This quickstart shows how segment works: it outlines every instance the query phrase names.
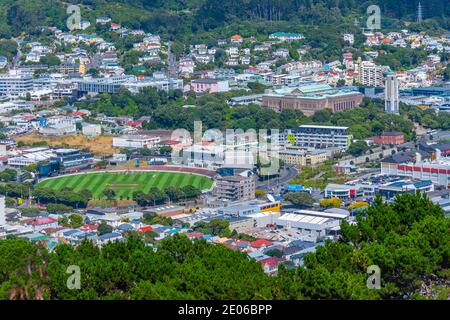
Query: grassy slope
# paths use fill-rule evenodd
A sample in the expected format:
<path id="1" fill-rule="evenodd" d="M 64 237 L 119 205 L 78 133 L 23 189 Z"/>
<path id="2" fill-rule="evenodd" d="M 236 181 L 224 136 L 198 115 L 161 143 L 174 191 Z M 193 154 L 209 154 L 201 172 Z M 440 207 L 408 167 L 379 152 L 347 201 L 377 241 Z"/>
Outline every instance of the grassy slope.
<path id="1" fill-rule="evenodd" d="M 169 186 L 184 187 L 182 186 L 191 185 L 201 189 L 206 189 L 211 187 L 212 183 L 208 178 L 192 174 L 161 172 L 134 172 L 132 173 L 96 173 L 75 175 L 46 180 L 40 183 L 39 186 L 48 187 L 57 190 L 59 190 L 65 187 L 73 188 L 74 191 L 79 191 L 83 189 L 88 189 L 92 191 L 94 198 L 98 199 L 103 197 L 102 191 L 108 186 L 114 189 L 118 197 L 131 197 L 133 192 L 139 190 L 147 193 L 152 187 L 156 187 L 163 189 Z"/>

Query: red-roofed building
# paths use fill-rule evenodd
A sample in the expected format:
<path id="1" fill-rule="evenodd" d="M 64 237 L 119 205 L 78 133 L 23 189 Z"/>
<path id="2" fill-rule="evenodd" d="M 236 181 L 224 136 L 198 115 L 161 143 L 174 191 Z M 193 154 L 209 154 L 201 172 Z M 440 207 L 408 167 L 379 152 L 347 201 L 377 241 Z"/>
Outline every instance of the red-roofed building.
<path id="1" fill-rule="evenodd" d="M 250 245 L 254 248 L 261 248 L 273 245 L 273 242 L 263 239 L 258 239 L 258 240 L 251 242 Z"/>
<path id="2" fill-rule="evenodd" d="M 98 225 L 94 224 L 86 224 L 80 228 L 80 231 L 86 232 L 91 231 L 96 231 L 98 229 Z"/>
<path id="3" fill-rule="evenodd" d="M 200 238 L 204 236 L 205 235 L 201 232 L 194 232 L 196 231 L 188 233 L 187 234 L 188 238 L 192 239 L 196 238 Z"/>
<path id="4" fill-rule="evenodd" d="M 66 230 L 68 228 L 63 227 L 59 227 L 57 228 L 47 228 L 43 229 L 44 233 L 48 235 L 52 235 L 52 236 L 56 234 L 57 233 L 62 230 Z"/>
<path id="5" fill-rule="evenodd" d="M 35 118 L 35 116 L 31 114 L 27 115 L 24 115 L 23 118 L 24 120 L 29 121 L 34 120 Z"/>
<path id="6" fill-rule="evenodd" d="M 143 227 L 142 227 L 137 230 L 139 234 L 140 233 L 144 233 L 153 231 L 153 228 L 150 226 L 145 226 Z"/>
<path id="7" fill-rule="evenodd" d="M 276 274 L 278 270 L 278 266 L 281 262 L 285 261 L 285 258 L 271 257 L 269 258 L 267 258 L 260 261 L 262 266 L 264 270 L 264 272 L 271 274 Z"/>
<path id="8" fill-rule="evenodd" d="M 390 144 L 397 145 L 405 143 L 404 137 L 403 133 L 399 132 L 386 132 L 381 135 L 382 136 L 369 138 L 367 139 L 369 140 L 376 144 L 386 145 Z"/>
<path id="9" fill-rule="evenodd" d="M 113 30 L 117 30 L 121 28 L 121 25 L 117 23 L 112 22 L 111 25 L 111 29 Z"/>
<path id="10" fill-rule="evenodd" d="M 243 39 L 240 35 L 236 34 L 231 37 L 230 42 L 232 44 L 239 44 L 243 43 Z"/>
<path id="11" fill-rule="evenodd" d="M 43 218 L 36 218 L 32 223 L 32 225 L 35 231 L 38 231 L 43 230 L 49 228 L 58 228 L 58 221 L 55 219 L 47 217 Z"/>
<path id="12" fill-rule="evenodd" d="M 136 127 L 140 127 L 138 128 L 142 127 L 142 123 L 139 121 L 130 121 L 127 123 L 129 126 Z"/>
<path id="13" fill-rule="evenodd" d="M 177 145 L 181 143 L 180 141 L 173 140 L 169 140 L 165 142 L 165 144 L 170 146 L 174 145 Z"/>

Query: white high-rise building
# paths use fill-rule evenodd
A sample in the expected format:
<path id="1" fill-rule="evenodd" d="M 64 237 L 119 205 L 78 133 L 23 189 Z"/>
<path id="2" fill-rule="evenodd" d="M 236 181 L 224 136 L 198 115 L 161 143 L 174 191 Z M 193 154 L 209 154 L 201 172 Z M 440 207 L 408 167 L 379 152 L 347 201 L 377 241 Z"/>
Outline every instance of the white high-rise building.
<path id="1" fill-rule="evenodd" d="M 386 77 L 385 90 L 385 112 L 395 114 L 399 114 L 399 84 L 396 75 L 389 75 Z"/>
<path id="2" fill-rule="evenodd" d="M 383 67 L 376 64 L 370 61 L 363 61 L 359 63 L 358 69 L 358 81 L 365 86 L 372 87 L 381 87 L 383 83 Z"/>
<path id="3" fill-rule="evenodd" d="M 4 196 L 0 196 L 0 226 L 4 226 L 6 225 L 6 221 L 5 204 L 5 198 Z"/>

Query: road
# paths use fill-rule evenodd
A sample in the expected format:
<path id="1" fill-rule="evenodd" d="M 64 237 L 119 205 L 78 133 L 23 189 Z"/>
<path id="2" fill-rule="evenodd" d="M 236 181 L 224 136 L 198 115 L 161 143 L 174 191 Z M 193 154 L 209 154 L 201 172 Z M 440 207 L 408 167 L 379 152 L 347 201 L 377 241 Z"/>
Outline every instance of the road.
<path id="1" fill-rule="evenodd" d="M 17 48 L 17 52 L 12 61 L 10 66 L 10 70 L 13 70 L 17 68 L 22 54 L 20 49 L 20 45 L 18 44 Z M 16 41 L 18 40 L 16 39 L 15 39 Z"/>
<path id="2" fill-rule="evenodd" d="M 282 168 L 280 172 L 280 176 L 267 180 L 260 181 L 258 180 L 256 184 L 257 189 L 258 189 L 262 190 L 266 192 L 269 191 L 273 188 L 279 189 L 280 186 L 290 181 L 290 180 L 298 175 L 298 171 L 299 170 L 294 167 L 288 166 Z"/>

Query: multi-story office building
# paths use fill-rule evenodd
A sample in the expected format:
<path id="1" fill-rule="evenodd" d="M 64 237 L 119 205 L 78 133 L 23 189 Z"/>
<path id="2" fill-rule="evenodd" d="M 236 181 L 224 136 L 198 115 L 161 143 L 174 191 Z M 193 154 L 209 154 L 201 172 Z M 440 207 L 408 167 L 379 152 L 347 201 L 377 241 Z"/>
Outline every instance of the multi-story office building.
<path id="1" fill-rule="evenodd" d="M 349 146 L 351 141 L 351 136 L 348 131 L 348 127 L 327 126 L 315 125 L 302 125 L 294 132 L 296 145 L 300 147 L 327 148 L 333 147 L 346 150 Z"/>
<path id="2" fill-rule="evenodd" d="M 0 75 L 0 95 L 4 95 L 19 96 L 24 95 L 28 92 L 33 91 L 33 80 L 32 76 L 28 75 Z"/>
<path id="3" fill-rule="evenodd" d="M 328 154 L 329 153 L 325 150 L 301 151 L 295 150 L 289 148 L 283 151 L 279 151 L 279 156 L 282 161 L 288 164 L 298 167 L 303 167 L 307 166 L 309 167 L 314 166 L 325 161 L 329 158 Z"/>
<path id="4" fill-rule="evenodd" d="M 80 93 L 107 93 L 114 94 L 118 93 L 120 89 L 122 84 L 133 81 L 135 77 L 133 76 L 118 76 L 116 77 L 102 78 L 98 78 L 87 80 L 85 80 L 78 82 L 78 86 L 77 91 Z"/>
<path id="5" fill-rule="evenodd" d="M 252 175 L 247 177 L 239 175 L 232 176 L 220 177 L 215 180 L 216 185 L 213 192 L 215 196 L 221 199 L 227 199 L 233 201 L 251 200 L 255 198 L 255 188 L 256 190 L 255 177 Z"/>
<path id="6" fill-rule="evenodd" d="M 388 75 L 386 79 L 385 86 L 385 112 L 395 114 L 399 114 L 399 84 L 396 75 Z"/>
<path id="7" fill-rule="evenodd" d="M 358 67 L 358 81 L 365 86 L 372 87 L 379 87 L 383 85 L 383 76 L 384 68 L 373 63 L 369 61 L 362 61 Z"/>
<path id="8" fill-rule="evenodd" d="M 180 89 L 178 90 L 183 90 L 183 79 L 172 79 L 165 78 L 161 79 L 149 78 L 145 78 L 147 79 L 135 81 L 123 84 L 122 86 L 128 90 L 133 93 L 137 93 L 143 89 L 143 88 L 150 87 L 160 90 L 166 91 Z"/>
<path id="9" fill-rule="evenodd" d="M 157 78 L 145 78 L 141 80 L 136 80 L 135 76 L 121 76 L 106 78 L 101 78 L 85 80 L 78 82 L 78 93 L 102 93 L 106 92 L 112 94 L 118 93 L 122 87 L 127 89 L 135 94 L 145 87 L 152 87 L 158 90 L 163 90 L 165 91 L 178 89 L 183 90 L 183 80 L 179 79 Z"/>

